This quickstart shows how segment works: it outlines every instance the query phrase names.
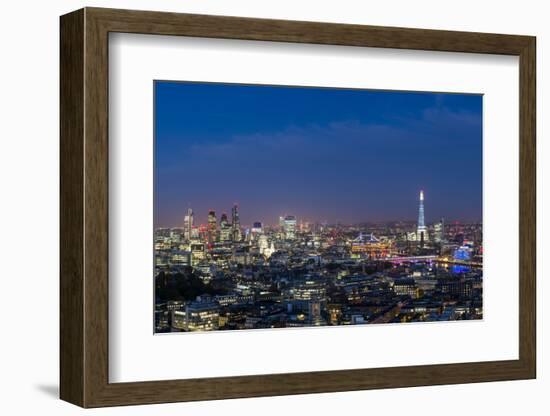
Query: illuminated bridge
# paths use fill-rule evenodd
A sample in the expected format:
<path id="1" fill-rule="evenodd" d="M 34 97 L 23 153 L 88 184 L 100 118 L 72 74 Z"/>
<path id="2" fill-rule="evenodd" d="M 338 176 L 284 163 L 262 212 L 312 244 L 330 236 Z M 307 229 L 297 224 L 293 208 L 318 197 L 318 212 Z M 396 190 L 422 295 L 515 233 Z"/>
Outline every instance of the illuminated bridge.
<path id="1" fill-rule="evenodd" d="M 475 268 L 482 268 L 482 263 L 478 262 L 459 260 L 451 259 L 453 258 L 440 257 L 436 255 L 426 255 L 424 256 L 414 256 L 392 257 L 382 259 L 378 259 L 378 261 L 382 261 L 394 263 L 413 262 L 430 262 L 443 264 L 456 265 L 460 265 L 467 266 Z"/>

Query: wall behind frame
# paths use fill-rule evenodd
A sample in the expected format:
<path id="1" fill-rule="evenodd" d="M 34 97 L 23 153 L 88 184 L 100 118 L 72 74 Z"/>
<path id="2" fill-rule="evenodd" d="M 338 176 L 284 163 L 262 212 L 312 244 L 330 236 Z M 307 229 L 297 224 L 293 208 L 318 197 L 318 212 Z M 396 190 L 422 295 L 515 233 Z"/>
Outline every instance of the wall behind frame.
<path id="1" fill-rule="evenodd" d="M 275 415 L 313 412 L 319 415 L 331 415 L 358 408 L 368 411 L 393 413 L 405 407 L 408 415 L 462 415 L 467 412 L 478 414 L 543 414 L 548 407 L 547 392 L 550 387 L 550 365 L 544 354 L 550 331 L 543 332 L 543 325 L 548 313 L 543 301 L 550 298 L 550 286 L 542 280 L 549 263 L 543 257 L 543 247 L 550 242 L 550 222 L 540 216 L 550 203 L 542 185 L 550 179 L 545 163 L 550 163 L 550 148 L 543 125 L 544 104 L 550 100 L 550 78 L 544 76 L 550 69 L 550 28 L 547 24 L 545 3 L 534 0 L 513 3 L 493 0 L 482 2 L 467 0 L 447 2 L 443 8 L 437 0 L 366 2 L 342 1 L 238 0 L 223 3 L 215 0 L 159 1 L 146 0 L 88 1 L 53 0 L 49 2 L 23 1 L 6 3 L 1 18 L 3 64 L 0 68 L 2 88 L 0 135 L 0 176 L 2 196 L 0 207 L 2 299 L 0 304 L 4 333 L 0 350 L 1 386 L 4 393 L 0 408 L 5 414 L 18 414 L 36 411 L 59 415 L 78 414 L 84 410 L 58 400 L 58 252 L 59 160 L 58 155 L 59 15 L 84 6 L 93 6 L 318 21 L 536 35 L 537 39 L 538 149 L 538 313 L 539 355 L 538 380 L 299 396 L 88 410 L 87 414 L 118 415 L 162 415 L 167 414 L 224 415 Z"/>

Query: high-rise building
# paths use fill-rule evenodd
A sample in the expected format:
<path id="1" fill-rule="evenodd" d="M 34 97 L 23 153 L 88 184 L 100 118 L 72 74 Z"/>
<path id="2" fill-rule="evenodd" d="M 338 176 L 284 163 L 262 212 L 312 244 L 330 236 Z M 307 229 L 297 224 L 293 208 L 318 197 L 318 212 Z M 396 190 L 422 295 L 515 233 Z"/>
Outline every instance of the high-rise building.
<path id="1" fill-rule="evenodd" d="M 231 241 L 232 237 L 232 229 L 231 225 L 228 220 L 227 215 L 226 213 L 222 213 L 220 221 L 220 241 L 223 242 L 227 242 Z"/>
<path id="2" fill-rule="evenodd" d="M 217 241 L 217 224 L 215 212 L 214 210 L 210 210 L 208 214 L 208 229 L 207 234 L 208 242 L 211 244 Z"/>
<path id="3" fill-rule="evenodd" d="M 217 330 L 219 325 L 219 305 L 211 299 L 206 299 L 204 300 L 199 297 L 197 300 L 186 305 L 185 311 L 176 310 L 172 311 L 172 327 L 186 331 L 208 331 Z"/>
<path id="4" fill-rule="evenodd" d="M 423 246 L 424 242 L 428 241 L 428 237 L 427 228 L 425 224 L 424 209 L 424 195 L 422 190 L 420 191 L 419 204 L 418 220 L 417 231 L 417 241 L 419 241 L 421 246 Z"/>
<path id="5" fill-rule="evenodd" d="M 263 233 L 263 224 L 260 222 L 254 222 L 250 230 L 249 236 L 251 241 L 257 241 L 259 236 Z"/>
<path id="6" fill-rule="evenodd" d="M 434 241 L 438 243 L 444 242 L 445 238 L 444 225 L 444 219 L 442 218 L 438 224 L 437 222 L 434 226 Z"/>
<path id="7" fill-rule="evenodd" d="M 240 222 L 238 210 L 238 206 L 239 205 L 235 204 L 232 209 L 232 233 L 233 241 L 238 242 L 240 242 L 242 238 L 242 234 L 240 226 Z"/>
<path id="8" fill-rule="evenodd" d="M 295 216 L 289 215 L 284 218 L 284 231 L 285 237 L 287 240 L 291 240 L 295 239 L 296 235 L 296 220 Z"/>
<path id="9" fill-rule="evenodd" d="M 188 207 L 187 214 L 184 219 L 184 238 L 187 240 L 191 240 L 193 236 L 193 231 L 192 233 L 193 227 L 193 211 L 190 207 L 189 209 Z"/>
<path id="10" fill-rule="evenodd" d="M 256 233 L 261 234 L 263 231 L 263 226 L 261 222 L 254 222 L 252 227 L 251 230 L 252 233 Z"/>
<path id="11" fill-rule="evenodd" d="M 206 256 L 205 253 L 205 248 L 203 243 L 192 243 L 190 248 L 191 250 L 191 264 L 194 266 L 204 260 Z"/>

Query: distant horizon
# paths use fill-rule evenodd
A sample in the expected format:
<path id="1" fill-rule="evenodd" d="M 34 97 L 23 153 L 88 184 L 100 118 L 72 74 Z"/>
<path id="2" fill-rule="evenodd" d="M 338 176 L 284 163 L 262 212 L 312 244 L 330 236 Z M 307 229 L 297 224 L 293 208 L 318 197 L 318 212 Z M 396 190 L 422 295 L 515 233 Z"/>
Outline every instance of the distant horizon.
<path id="1" fill-rule="evenodd" d="M 242 220 L 244 218 L 255 216 L 242 211 L 240 204 L 238 204 L 240 221 L 241 225 L 251 225 L 255 222 L 261 222 L 263 225 L 274 226 L 278 225 L 278 220 L 280 216 L 284 217 L 288 215 L 295 216 L 298 222 L 324 224 L 333 225 L 338 224 L 354 225 L 368 223 L 373 223 L 412 222 L 417 222 L 418 208 L 418 200 L 414 212 L 415 218 L 396 218 L 368 219 L 352 221 L 335 220 L 331 221 L 323 219 L 314 219 L 307 217 L 303 217 L 291 211 L 287 213 L 283 213 L 274 217 L 271 222 L 260 219 L 266 217 L 258 214 L 254 220 Z M 176 224 L 166 225 L 168 224 L 155 225 L 155 228 L 176 228 L 183 227 L 184 219 L 188 208 L 193 209 L 194 219 L 195 224 L 207 225 L 208 211 L 213 210 L 216 215 L 216 219 L 219 224 L 221 214 L 226 214 L 229 220 L 231 220 L 231 210 L 234 205 L 230 205 L 228 209 L 219 210 L 214 207 L 212 207 L 203 212 L 198 212 L 190 205 L 182 211 L 180 224 Z M 443 218 L 446 222 L 453 223 L 458 221 L 460 223 L 481 223 L 483 218 L 454 218 L 442 216 L 436 217 L 427 214 L 426 224 L 432 224 L 438 222 Z M 429 209 L 429 201 L 425 201 L 425 210 L 427 204 Z"/>
<path id="2" fill-rule="evenodd" d="M 320 224 L 333 225 L 350 225 L 395 223 L 399 222 L 408 223 L 416 223 L 418 218 L 406 218 L 371 220 L 361 220 L 352 222 L 338 221 L 331 221 L 316 219 L 304 218 L 292 213 L 280 214 L 283 218 L 287 215 L 295 216 L 298 223 Z M 482 218 L 476 219 L 458 218 L 448 218 L 443 216 L 432 220 L 425 220 L 428 225 L 438 223 L 442 218 L 447 226 L 456 223 L 463 224 L 477 224 L 482 223 Z M 264 226 L 273 227 L 278 226 L 279 215 L 271 222 L 263 221 L 259 219 L 255 219 L 251 221 L 243 221 L 241 211 L 239 211 L 240 223 L 242 227 L 252 226 L 256 222 L 260 222 Z M 194 218 L 194 223 L 196 226 L 201 225 L 207 225 L 207 221 L 208 211 L 200 214 L 193 210 Z M 183 228 L 183 218 L 187 213 L 187 209 L 182 215 L 181 224 L 161 225 L 155 225 L 155 229 L 168 228 Z M 219 224 L 221 215 L 225 213 L 230 221 L 231 219 L 231 210 L 219 211 L 214 209 L 216 216 L 216 220 Z"/>
<path id="3" fill-rule="evenodd" d="M 242 225 L 258 222 L 276 226 L 279 215 L 293 215 L 304 222 L 353 224 L 415 221 L 418 211 L 418 194 L 421 189 L 425 191 L 425 213 L 428 224 L 443 218 L 467 223 L 482 222 L 482 96 L 468 94 L 384 91 L 351 89 L 157 81 L 155 85 L 155 228 L 181 228 L 188 208 L 193 208 L 196 224 L 206 224 L 208 209 L 215 209 L 218 222 L 223 211 L 230 217 L 232 205 L 238 203 Z"/>
<path id="4" fill-rule="evenodd" d="M 416 223 L 416 221 L 410 220 L 389 220 L 387 221 L 366 221 L 355 223 L 336 223 L 317 221 L 304 221 L 304 223 L 313 224 L 320 224 L 328 226 L 342 225 L 345 226 L 353 226 L 365 224 L 374 224 L 379 225 L 389 223 L 394 223 L 400 222 L 412 224 Z M 445 226 L 449 226 L 457 223 L 461 225 L 472 224 L 481 224 L 482 221 L 451 220 L 447 222 L 445 218 Z M 155 227 L 155 230 L 166 229 L 184 229 L 184 225 L 175 225 L 173 226 L 159 226 Z M 260 221 L 263 227 L 277 227 L 277 224 L 267 224 Z M 241 227 L 245 228 L 253 226 L 252 224 L 241 224 Z M 427 222 L 428 225 L 436 224 L 439 221 L 434 221 L 432 222 Z M 201 222 L 197 225 L 206 226 L 206 222 Z M 193 226 L 196 227 L 197 223 Z"/>

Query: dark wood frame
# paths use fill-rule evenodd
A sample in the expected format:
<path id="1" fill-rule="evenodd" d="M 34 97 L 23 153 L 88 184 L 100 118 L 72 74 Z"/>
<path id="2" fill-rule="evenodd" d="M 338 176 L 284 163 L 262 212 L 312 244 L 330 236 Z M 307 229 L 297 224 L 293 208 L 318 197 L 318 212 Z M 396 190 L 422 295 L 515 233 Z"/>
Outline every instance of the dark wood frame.
<path id="1" fill-rule="evenodd" d="M 92 8 L 84 8 L 61 17 L 61 80 L 60 103 L 61 154 L 60 333 L 60 395 L 62 399 L 83 407 L 89 407 L 344 391 L 384 388 L 526 379 L 536 378 L 535 234 L 536 230 L 535 185 L 535 62 L 536 38 L 527 36 L 458 32 L 245 18 Z M 108 373 L 108 37 L 109 32 L 118 32 L 358 46 L 511 55 L 520 56 L 520 143 L 520 183 L 519 360 L 281 374 L 127 383 L 109 383 Z"/>

